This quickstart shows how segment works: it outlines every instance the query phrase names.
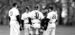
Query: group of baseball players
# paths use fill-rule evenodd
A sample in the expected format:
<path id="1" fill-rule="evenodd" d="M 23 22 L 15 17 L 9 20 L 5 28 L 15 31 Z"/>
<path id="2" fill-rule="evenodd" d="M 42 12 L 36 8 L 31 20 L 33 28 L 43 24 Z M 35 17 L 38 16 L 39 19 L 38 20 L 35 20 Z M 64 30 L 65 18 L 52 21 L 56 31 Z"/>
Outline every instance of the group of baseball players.
<path id="1" fill-rule="evenodd" d="M 20 26 L 19 22 L 20 24 L 20 19 L 24 21 L 23 24 L 24 22 L 24 35 L 55 35 L 56 25 L 57 18 L 58 14 L 57 16 L 57 11 L 52 9 L 54 8 L 52 7 L 48 7 L 48 9 L 46 9 L 47 11 L 45 15 L 41 12 L 38 6 L 35 6 L 34 9 L 35 10 L 29 11 L 29 9 L 30 8 L 26 7 L 26 11 L 21 15 L 21 19 L 20 17 L 19 19 L 20 15 L 19 11 L 17 7 L 17 3 L 14 3 L 13 6 L 14 7 L 9 10 L 10 24 L 10 35 L 21 35 L 20 32 Z M 41 34 L 41 32 L 42 32 L 42 33 Z"/>

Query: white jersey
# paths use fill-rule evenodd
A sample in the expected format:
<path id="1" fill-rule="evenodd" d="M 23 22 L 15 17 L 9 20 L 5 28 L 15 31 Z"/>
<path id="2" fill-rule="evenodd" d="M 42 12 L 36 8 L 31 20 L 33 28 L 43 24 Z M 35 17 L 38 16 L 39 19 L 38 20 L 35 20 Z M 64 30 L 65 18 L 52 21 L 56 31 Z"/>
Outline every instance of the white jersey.
<path id="1" fill-rule="evenodd" d="M 36 11 L 38 14 L 38 19 L 43 19 L 44 17 L 44 15 L 42 14 L 43 13 L 38 10 L 34 10 L 30 13 L 30 17 L 33 19 L 36 19 Z"/>
<path id="2" fill-rule="evenodd" d="M 14 6 L 11 10 L 10 8 L 9 15 L 12 21 L 13 20 L 17 20 L 16 17 L 18 14 L 19 16 L 19 10 L 15 7 Z"/>
<path id="3" fill-rule="evenodd" d="M 24 23 L 28 23 L 29 21 L 28 22 L 29 13 L 25 13 L 27 12 L 23 13 L 21 19 L 24 20 Z"/>
<path id="4" fill-rule="evenodd" d="M 47 18 L 51 19 L 50 20 L 50 22 L 55 22 L 57 19 L 57 15 L 58 17 L 57 12 L 50 12 L 47 14 Z"/>
<path id="5" fill-rule="evenodd" d="M 44 16 L 40 11 L 36 10 L 35 10 L 31 12 L 30 15 L 31 19 L 33 19 L 32 22 L 32 26 L 35 28 L 40 28 L 40 20 L 38 19 L 43 19 L 44 17 Z M 36 13 L 39 13 L 37 14 L 38 18 L 36 18 Z"/>

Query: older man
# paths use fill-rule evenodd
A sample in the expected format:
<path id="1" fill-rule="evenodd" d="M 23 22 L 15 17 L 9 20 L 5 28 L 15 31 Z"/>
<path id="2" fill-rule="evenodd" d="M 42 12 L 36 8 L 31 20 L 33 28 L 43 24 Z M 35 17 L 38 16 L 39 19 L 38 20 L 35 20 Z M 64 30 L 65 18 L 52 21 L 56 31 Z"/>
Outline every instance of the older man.
<path id="1" fill-rule="evenodd" d="M 20 35 L 20 29 L 19 31 L 20 27 L 19 23 L 20 22 L 16 21 L 20 19 L 18 18 L 20 14 L 19 15 L 19 11 L 17 7 L 17 3 L 15 3 L 13 4 L 13 8 L 11 8 L 9 12 L 10 22 L 10 35 Z"/>

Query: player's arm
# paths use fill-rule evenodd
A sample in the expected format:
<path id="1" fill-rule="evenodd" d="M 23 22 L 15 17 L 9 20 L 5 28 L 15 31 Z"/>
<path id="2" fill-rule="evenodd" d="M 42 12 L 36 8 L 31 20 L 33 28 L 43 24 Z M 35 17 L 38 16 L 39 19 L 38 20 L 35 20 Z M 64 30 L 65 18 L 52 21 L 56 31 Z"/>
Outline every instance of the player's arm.
<path id="1" fill-rule="evenodd" d="M 13 11 L 11 9 L 8 14 L 8 18 L 10 22 L 11 18 L 10 20 L 11 16 L 13 16 Z"/>
<path id="2" fill-rule="evenodd" d="M 51 18 L 50 14 L 48 14 L 46 18 L 47 20 L 47 22 L 49 22 Z"/>
<path id="3" fill-rule="evenodd" d="M 19 10 L 16 10 L 15 14 L 16 18 L 20 25 L 21 22 L 21 18 L 20 15 Z"/>
<path id="4" fill-rule="evenodd" d="M 41 24 L 43 28 L 43 30 L 46 30 L 48 25 L 48 23 L 50 19 L 46 18 L 45 18 L 41 21 L 43 21 Z"/>
<path id="5" fill-rule="evenodd" d="M 40 12 L 39 13 L 39 18 L 40 20 L 44 19 L 44 15 Z"/>
<path id="6" fill-rule="evenodd" d="M 8 19 L 9 23 L 10 23 L 10 17 L 8 16 L 7 15 Z M 10 29 L 10 24 L 7 26 L 9 26 Z"/>
<path id="7" fill-rule="evenodd" d="M 9 10 L 8 17 L 9 22 L 11 20 L 11 16 L 13 16 L 13 11 L 11 10 Z M 9 26 L 10 28 L 10 23 Z"/>
<path id="8" fill-rule="evenodd" d="M 10 22 L 10 17 L 8 12 L 8 19 Z"/>
<path id="9" fill-rule="evenodd" d="M 28 17 L 29 23 L 30 24 L 32 25 L 31 19 L 32 18 Z"/>
<path id="10" fill-rule="evenodd" d="M 20 15 L 18 15 L 16 16 L 18 23 L 19 21 L 19 25 L 21 22 Z"/>
<path id="11" fill-rule="evenodd" d="M 46 30 L 48 25 L 48 22 L 51 20 L 45 16 L 45 18 L 43 18 L 43 24 L 42 22 L 43 26 L 43 29 Z"/>
<path id="12" fill-rule="evenodd" d="M 24 20 L 24 17 L 22 13 L 21 20 Z"/>
<path id="13" fill-rule="evenodd" d="M 9 16 L 8 17 L 9 22 L 11 20 Z"/>

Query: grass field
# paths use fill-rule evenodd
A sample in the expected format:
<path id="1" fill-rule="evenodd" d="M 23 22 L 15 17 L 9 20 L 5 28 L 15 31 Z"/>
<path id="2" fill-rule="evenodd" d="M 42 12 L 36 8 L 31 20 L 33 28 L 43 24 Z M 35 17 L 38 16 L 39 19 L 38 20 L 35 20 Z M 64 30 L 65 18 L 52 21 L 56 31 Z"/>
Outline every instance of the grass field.
<path id="1" fill-rule="evenodd" d="M 75 35 L 75 26 L 57 26 L 56 31 L 56 35 Z M 0 25 L 0 35 L 9 35 L 9 30 L 10 32 L 9 26 L 4 25 L 6 26 L 4 26 Z M 25 32 L 21 31 L 21 35 L 24 35 L 24 33 Z"/>

